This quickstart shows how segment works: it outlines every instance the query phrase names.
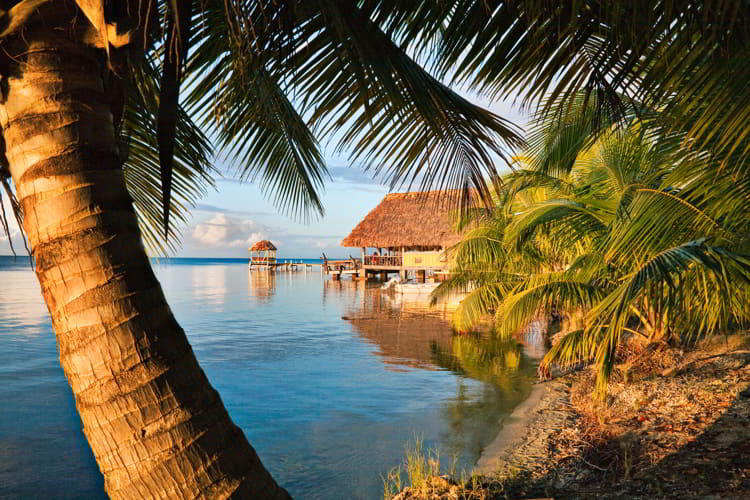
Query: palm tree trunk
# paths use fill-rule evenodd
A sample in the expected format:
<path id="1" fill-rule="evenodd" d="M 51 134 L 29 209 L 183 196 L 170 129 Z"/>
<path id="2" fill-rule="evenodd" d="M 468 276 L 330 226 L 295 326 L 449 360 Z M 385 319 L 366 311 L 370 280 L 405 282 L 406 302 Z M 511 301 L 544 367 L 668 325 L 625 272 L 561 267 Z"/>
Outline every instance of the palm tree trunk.
<path id="1" fill-rule="evenodd" d="M 45 29 L 27 30 L 16 48 L 7 43 L 3 48 L 15 54 L 4 83 L 0 116 L 11 173 L 24 213 L 24 225 L 36 263 L 36 271 L 56 334 L 62 367 L 72 389 L 85 434 L 105 480 L 106 492 L 113 498 L 290 498 L 267 472 L 241 430 L 232 423 L 218 395 L 199 366 L 187 338 L 173 316 L 143 248 L 131 199 L 127 191 L 117 152 L 112 116 L 103 94 L 103 54 Z"/>

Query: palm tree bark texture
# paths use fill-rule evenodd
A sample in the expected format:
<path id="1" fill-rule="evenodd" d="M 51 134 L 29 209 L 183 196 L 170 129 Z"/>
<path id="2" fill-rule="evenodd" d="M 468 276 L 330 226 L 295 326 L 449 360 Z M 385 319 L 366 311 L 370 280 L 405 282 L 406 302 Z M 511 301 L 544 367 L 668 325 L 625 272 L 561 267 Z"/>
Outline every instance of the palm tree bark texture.
<path id="1" fill-rule="evenodd" d="M 112 114 L 104 95 L 103 70 L 108 61 L 104 51 L 93 49 L 58 30 L 30 27 L 4 47 L 11 57 L 3 75 L 0 117 L 11 174 L 24 214 L 24 228 L 30 242 L 41 289 L 55 328 L 62 367 L 73 391 L 85 435 L 93 451 L 110 498 L 290 498 L 265 469 L 241 430 L 232 422 L 220 398 L 201 369 L 185 335 L 172 314 L 145 251 L 119 159 Z"/>

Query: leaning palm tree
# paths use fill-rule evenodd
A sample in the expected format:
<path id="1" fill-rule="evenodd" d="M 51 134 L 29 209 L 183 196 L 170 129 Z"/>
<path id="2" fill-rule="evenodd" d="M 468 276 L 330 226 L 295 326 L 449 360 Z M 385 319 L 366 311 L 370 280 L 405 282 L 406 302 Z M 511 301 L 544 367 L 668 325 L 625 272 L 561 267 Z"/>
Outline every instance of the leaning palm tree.
<path id="1" fill-rule="evenodd" d="M 217 144 L 243 177 L 259 182 L 280 209 L 303 218 L 322 211 L 319 195 L 327 171 L 315 135 L 339 132 L 339 146 L 351 150 L 353 162 L 388 165 L 374 169 L 396 187 L 403 182 L 476 189 L 486 195 L 496 175 L 492 157 L 520 141 L 512 127 L 497 116 L 471 104 L 424 70 L 408 54 L 415 42 L 398 27 L 413 15 L 412 7 L 377 3 L 309 1 L 266 2 L 202 0 L 188 1 L 26 0 L 6 3 L 0 13 L 2 96 L 0 112 L 5 161 L 0 166 L 0 178 L 22 222 L 57 338 L 61 363 L 74 395 L 83 428 L 112 498 L 158 497 L 287 498 L 288 494 L 273 480 L 207 380 L 152 271 L 143 242 L 164 250 L 177 235 L 173 220 L 184 218 L 192 202 L 211 181 L 211 145 Z"/>

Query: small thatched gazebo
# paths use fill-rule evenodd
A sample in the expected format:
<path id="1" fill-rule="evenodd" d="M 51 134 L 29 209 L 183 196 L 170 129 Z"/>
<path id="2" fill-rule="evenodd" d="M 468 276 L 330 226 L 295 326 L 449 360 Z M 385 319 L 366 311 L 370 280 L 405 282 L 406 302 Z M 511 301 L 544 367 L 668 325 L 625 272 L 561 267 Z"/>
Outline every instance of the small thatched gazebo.
<path id="1" fill-rule="evenodd" d="M 276 264 L 276 253 L 277 249 L 270 240 L 262 240 L 257 242 L 249 248 L 250 254 L 250 269 L 272 269 Z"/>
<path id="2" fill-rule="evenodd" d="M 455 230 L 454 211 L 456 196 L 461 196 L 459 191 L 431 191 L 430 192 L 389 193 L 352 231 L 339 245 L 346 247 L 360 247 L 365 272 L 379 273 L 398 272 L 403 276 L 408 271 L 413 269 L 422 280 L 426 272 L 444 272 L 451 268 L 445 250 L 459 241 L 462 236 Z M 368 254 L 368 248 L 376 249 L 372 254 Z"/>

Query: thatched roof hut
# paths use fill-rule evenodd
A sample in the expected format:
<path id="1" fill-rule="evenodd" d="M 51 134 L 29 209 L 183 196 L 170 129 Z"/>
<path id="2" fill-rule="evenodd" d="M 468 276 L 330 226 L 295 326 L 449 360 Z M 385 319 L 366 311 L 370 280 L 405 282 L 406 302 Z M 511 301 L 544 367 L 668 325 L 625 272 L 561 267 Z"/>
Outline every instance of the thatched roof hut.
<path id="1" fill-rule="evenodd" d="M 455 230 L 454 213 L 455 202 L 449 198 L 457 196 L 457 191 L 432 191 L 424 192 L 393 193 L 386 195 L 379 205 L 370 212 L 339 245 L 346 247 L 372 247 L 376 248 L 415 247 L 450 247 L 459 241 L 462 236 Z"/>
<path id="2" fill-rule="evenodd" d="M 271 241 L 267 240 L 262 240 L 257 242 L 248 249 L 252 252 L 259 251 L 276 251 L 277 249 L 272 243 Z"/>

